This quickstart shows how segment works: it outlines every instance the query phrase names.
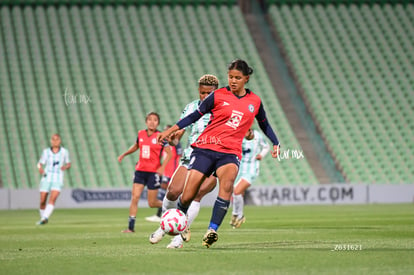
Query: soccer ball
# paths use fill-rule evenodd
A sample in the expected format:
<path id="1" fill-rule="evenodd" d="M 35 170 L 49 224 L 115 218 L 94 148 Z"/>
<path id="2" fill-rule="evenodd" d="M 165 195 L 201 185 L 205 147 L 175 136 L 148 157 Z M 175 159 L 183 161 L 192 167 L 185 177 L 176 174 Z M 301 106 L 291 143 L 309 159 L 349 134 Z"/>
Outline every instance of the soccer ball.
<path id="1" fill-rule="evenodd" d="M 169 209 L 162 215 L 160 225 L 161 229 L 166 233 L 170 235 L 177 235 L 181 233 L 186 229 L 187 225 L 187 220 L 186 216 L 181 210 L 177 209 Z"/>

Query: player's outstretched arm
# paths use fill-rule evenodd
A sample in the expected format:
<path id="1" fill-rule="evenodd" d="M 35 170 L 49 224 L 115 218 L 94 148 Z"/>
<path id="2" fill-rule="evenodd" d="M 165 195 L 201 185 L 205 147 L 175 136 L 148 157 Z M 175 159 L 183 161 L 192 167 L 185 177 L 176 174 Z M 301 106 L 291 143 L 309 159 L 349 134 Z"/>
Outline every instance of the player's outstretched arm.
<path id="1" fill-rule="evenodd" d="M 71 163 L 68 163 L 64 165 L 61 167 L 62 172 L 63 171 L 67 170 L 71 168 Z"/>
<path id="2" fill-rule="evenodd" d="M 271 153 L 272 157 L 276 159 L 280 152 L 280 144 L 278 139 L 267 119 L 265 110 L 264 109 L 263 104 L 261 104 L 259 108 L 259 112 L 256 116 L 256 120 L 258 121 L 259 126 L 268 138 L 272 141 L 273 145 L 273 149 Z"/>
<path id="3" fill-rule="evenodd" d="M 157 138 L 159 144 L 163 144 L 168 137 L 176 131 L 180 129 L 179 128 L 176 123 L 175 125 L 174 125 L 166 130 L 160 133 Z"/>
<path id="4" fill-rule="evenodd" d="M 138 143 L 134 143 L 129 149 L 118 157 L 118 161 L 121 162 L 124 157 L 132 153 L 133 153 L 139 149 L 139 147 Z"/>
<path id="5" fill-rule="evenodd" d="M 273 152 L 272 150 L 271 154 L 273 158 L 277 158 L 280 153 L 280 145 L 273 145 Z"/>
<path id="6" fill-rule="evenodd" d="M 201 104 L 198 109 L 184 117 L 174 125 L 160 134 L 158 136 L 158 142 L 161 144 L 172 134 L 178 130 L 183 129 L 188 126 L 190 125 L 199 119 L 206 113 L 210 112 L 211 110 L 214 106 L 214 92 L 212 92 Z"/>
<path id="7" fill-rule="evenodd" d="M 160 167 L 157 169 L 157 173 L 160 175 L 163 175 L 165 170 L 165 168 L 170 160 L 171 160 L 172 156 L 172 152 L 170 147 L 168 146 L 164 148 L 166 155 L 166 156 Z"/>
<path id="8" fill-rule="evenodd" d="M 37 166 L 38 170 L 41 175 L 45 174 L 44 173 L 43 165 L 39 162 Z"/>
<path id="9" fill-rule="evenodd" d="M 45 150 L 43 150 L 42 155 L 39 161 L 38 162 L 37 166 L 38 170 L 41 175 L 44 175 L 45 173 L 43 166 L 46 164 L 47 158 L 47 151 Z"/>
<path id="10" fill-rule="evenodd" d="M 176 146 L 178 144 L 185 132 L 185 129 L 182 129 L 178 130 L 172 134 L 167 138 L 168 143 L 172 146 Z"/>
<path id="11" fill-rule="evenodd" d="M 268 154 L 270 150 L 270 146 L 269 145 L 261 135 L 260 134 L 259 141 L 259 146 L 260 146 L 262 150 L 261 151 L 256 157 L 257 160 L 261 160 Z"/>

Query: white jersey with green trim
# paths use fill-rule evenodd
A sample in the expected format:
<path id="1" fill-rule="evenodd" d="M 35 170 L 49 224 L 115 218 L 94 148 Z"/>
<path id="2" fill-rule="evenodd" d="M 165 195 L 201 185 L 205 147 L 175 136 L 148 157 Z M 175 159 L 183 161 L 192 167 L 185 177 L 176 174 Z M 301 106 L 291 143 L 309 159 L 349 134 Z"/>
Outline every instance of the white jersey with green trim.
<path id="1" fill-rule="evenodd" d="M 69 153 L 67 149 L 60 147 L 59 151 L 56 153 L 53 152 L 51 148 L 44 149 L 41 157 L 39 163 L 45 166 L 44 170 L 47 177 L 51 182 L 59 182 L 63 181 L 63 177 L 64 173 L 61 169 L 62 166 L 70 163 Z"/>
<path id="2" fill-rule="evenodd" d="M 185 128 L 188 134 L 187 145 L 183 152 L 182 160 L 189 160 L 193 149 L 190 145 L 195 142 L 200 135 L 204 130 L 208 124 L 210 120 L 211 115 L 212 114 L 208 113 L 204 115 L 199 119 L 199 120 L 189 126 Z M 180 119 L 181 119 L 194 112 L 198 107 L 201 102 L 200 100 L 195 100 L 188 104 L 187 104 L 182 113 L 180 117 Z"/>
<path id="3" fill-rule="evenodd" d="M 243 175 L 244 174 L 257 175 L 259 171 L 260 161 L 256 159 L 256 156 L 260 154 L 263 158 L 269 151 L 269 146 L 264 137 L 259 131 L 253 129 L 254 133 L 254 138 L 250 140 L 244 138 L 242 144 L 242 157 L 239 168 L 239 174 Z"/>

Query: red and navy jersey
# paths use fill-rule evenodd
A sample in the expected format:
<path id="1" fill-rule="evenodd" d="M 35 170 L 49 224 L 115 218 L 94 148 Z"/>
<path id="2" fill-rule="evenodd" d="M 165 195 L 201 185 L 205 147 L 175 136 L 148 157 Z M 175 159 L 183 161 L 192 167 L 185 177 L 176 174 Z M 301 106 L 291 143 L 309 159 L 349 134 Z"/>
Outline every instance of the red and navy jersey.
<path id="1" fill-rule="evenodd" d="M 160 131 L 156 131 L 150 136 L 148 136 L 147 130 L 140 130 L 136 141 L 139 146 L 139 160 L 136 165 L 135 168 L 136 171 L 152 172 L 156 172 L 161 165 L 161 159 L 163 148 L 169 144 L 160 145 L 157 141 L 157 136 Z"/>
<path id="2" fill-rule="evenodd" d="M 182 155 L 182 151 L 183 151 L 180 143 L 179 142 L 176 146 L 172 146 L 170 147 L 171 149 L 172 156 L 170 160 L 166 165 L 164 172 L 164 176 L 171 178 L 179 164 L 180 159 Z M 163 159 L 165 159 L 166 155 L 167 155 L 164 150 L 163 155 Z"/>
<path id="3" fill-rule="evenodd" d="M 233 94 L 228 87 L 224 87 L 213 92 L 211 96 L 207 97 L 199 108 L 199 112 L 203 114 L 211 112 L 212 116 L 209 124 L 197 140 L 191 145 L 194 147 L 213 150 L 219 152 L 235 154 L 241 159 L 242 153 L 242 142 L 246 133 L 253 123 L 255 118 L 259 111 L 261 104 L 261 98 L 247 89 L 245 96 L 239 97 Z"/>
<path id="4" fill-rule="evenodd" d="M 236 154 L 241 160 L 242 152 L 242 140 L 256 117 L 260 127 L 267 137 L 272 141 L 273 145 L 280 145 L 276 135 L 267 120 L 266 113 L 260 98 L 250 90 L 246 89 L 246 94 L 241 97 L 234 95 L 228 86 L 214 91 L 202 101 L 198 109 L 176 123 L 180 129 L 184 128 L 201 118 L 205 113 L 211 113 L 210 122 L 198 139 L 192 145 L 192 147 L 203 148 L 225 153 Z"/>

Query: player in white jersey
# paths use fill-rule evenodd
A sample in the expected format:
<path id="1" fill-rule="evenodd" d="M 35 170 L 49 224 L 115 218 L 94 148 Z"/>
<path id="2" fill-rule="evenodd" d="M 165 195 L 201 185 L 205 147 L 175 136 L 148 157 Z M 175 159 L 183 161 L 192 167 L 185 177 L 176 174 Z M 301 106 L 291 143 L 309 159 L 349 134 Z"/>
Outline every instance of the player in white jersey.
<path id="1" fill-rule="evenodd" d="M 186 149 L 184 149 L 183 156 L 181 159 L 181 164 L 187 168 L 190 160 L 190 156 L 193 150 L 191 144 L 195 142 L 200 135 L 208 124 L 210 120 L 211 114 L 205 114 L 201 119 L 184 129 L 189 132 Z M 193 112 L 197 109 L 201 102 L 209 93 L 205 92 L 202 95 L 200 91 L 200 99 L 192 101 L 191 103 L 187 104 L 180 117 L 180 119 L 184 118 L 184 117 Z"/>
<path id="2" fill-rule="evenodd" d="M 194 123 L 184 129 L 178 131 L 172 136 L 171 136 L 169 141 L 172 146 L 176 145 L 183 135 L 185 130 L 189 133 L 188 135 L 187 146 L 184 150 L 180 163 L 180 165 L 175 172 L 168 186 L 166 195 L 163 200 L 163 213 L 168 209 L 177 208 L 177 201 L 184 188 L 185 179 L 187 175 L 188 167 L 190 160 L 190 156 L 193 150 L 191 144 L 196 141 L 199 136 L 209 123 L 211 114 L 205 114 L 204 116 Z M 182 248 L 183 239 L 188 242 L 190 239 L 190 226 L 198 214 L 200 209 L 200 202 L 203 196 L 213 190 L 217 183 L 216 177 L 210 175 L 202 184 L 196 197 L 187 212 L 188 224 L 186 231 L 181 235 L 176 236 L 166 248 Z M 195 111 L 203 100 L 214 90 L 218 88 L 219 83 L 217 77 L 213 75 L 206 74 L 199 79 L 198 84 L 199 99 L 193 101 L 186 105 L 180 117 L 180 120 Z M 150 237 L 149 239 L 152 244 L 157 243 L 162 240 L 164 233 L 159 227 Z"/>
<path id="3" fill-rule="evenodd" d="M 244 200 L 243 196 L 245 191 L 250 187 L 257 177 L 259 173 L 260 161 L 269 151 L 269 146 L 261 133 L 250 128 L 242 142 L 242 159 L 239 168 L 238 176 L 235 181 L 235 185 L 233 193 L 233 209 L 230 224 L 233 228 L 238 228 L 246 220 L 243 213 L 244 204 Z"/>
<path id="4" fill-rule="evenodd" d="M 37 165 L 39 172 L 42 176 L 40 183 L 40 206 L 39 210 L 40 214 L 40 221 L 36 224 L 41 225 L 46 224 L 54 209 L 54 206 L 63 186 L 64 171 L 71 167 L 69 152 L 65 148 L 61 147 L 61 138 L 59 134 L 53 134 L 51 138 L 51 147 L 44 149 L 41 157 Z M 46 203 L 49 194 L 50 192 L 49 200 L 47 204 Z"/>

